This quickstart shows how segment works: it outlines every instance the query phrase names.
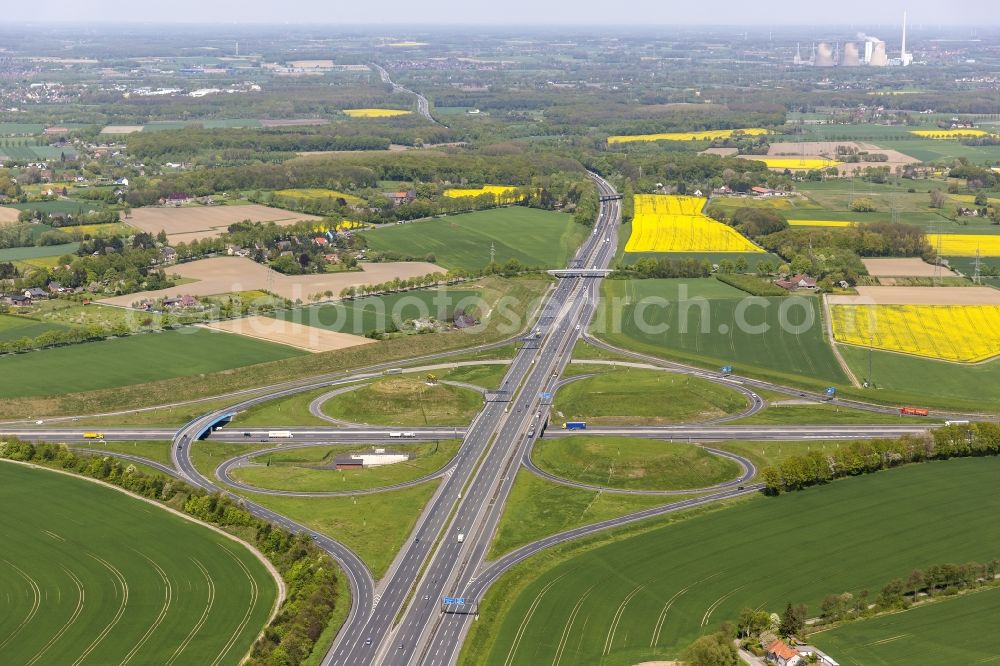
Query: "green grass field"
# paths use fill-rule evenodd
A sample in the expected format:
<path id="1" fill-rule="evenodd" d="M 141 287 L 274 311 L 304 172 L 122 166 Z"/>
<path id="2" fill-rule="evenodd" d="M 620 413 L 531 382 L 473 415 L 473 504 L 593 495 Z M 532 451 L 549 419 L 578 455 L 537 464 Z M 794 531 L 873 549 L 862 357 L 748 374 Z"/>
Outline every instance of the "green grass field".
<path id="1" fill-rule="evenodd" d="M 329 467 L 336 456 L 343 454 L 370 451 L 372 446 L 322 446 L 291 449 L 278 453 L 261 455 L 251 460 L 257 465 L 233 469 L 233 476 L 238 480 L 261 488 L 296 491 L 348 491 L 387 486 L 412 480 L 441 469 L 458 451 L 461 440 L 444 440 L 439 442 L 429 442 L 400 446 L 387 443 L 380 446 L 389 450 L 397 450 L 412 455 L 411 461 L 359 470 L 338 471 Z"/>
<path id="2" fill-rule="evenodd" d="M 57 257 L 67 254 L 72 254 L 76 252 L 79 247 L 79 243 L 69 243 L 65 244 L 44 246 L 35 246 L 0 249 L 0 262 L 5 262 L 25 260 L 47 257 Z"/>
<path id="3" fill-rule="evenodd" d="M 103 202 L 92 200 L 55 199 L 55 200 L 36 201 L 24 203 L 10 204 L 10 207 L 22 210 L 36 210 L 45 213 L 62 213 L 77 214 L 83 212 L 104 210 L 106 206 Z"/>
<path id="4" fill-rule="evenodd" d="M 377 579 L 385 572 L 399 548 L 408 536 L 420 513 L 440 480 L 432 480 L 406 489 L 353 497 L 286 497 L 249 493 L 240 493 L 257 502 L 342 542 L 356 552 L 370 568 Z M 215 478 L 214 471 L 221 462 L 234 456 L 262 448 L 261 444 L 230 444 L 203 440 L 194 444 L 191 449 L 192 462 L 201 473 L 210 478 Z"/>
<path id="5" fill-rule="evenodd" d="M 27 135 L 40 134 L 45 127 L 45 124 L 37 123 L 3 122 L 0 125 L 0 135 L 6 136 Z"/>
<path id="6" fill-rule="evenodd" d="M 818 614 L 820 601 L 829 593 L 879 588 L 885 581 L 938 562 L 987 561 L 996 556 L 995 543 L 1000 536 L 1000 487 L 994 481 L 1000 470 L 998 457 L 928 463 L 846 480 L 775 498 L 764 497 L 625 538 L 604 537 L 607 545 L 585 543 L 536 557 L 506 575 L 487 595 L 459 662 L 468 664 L 550 663 L 561 654 L 564 663 L 613 665 L 673 657 L 699 634 L 715 631 L 722 622 L 735 619 L 741 607 L 750 606 L 780 612 L 789 601 L 807 603 L 811 615 Z"/>
<path id="7" fill-rule="evenodd" d="M 938 666 L 944 664 L 968 664 L 996 662 L 1000 653 L 1000 637 L 993 624 L 1000 611 L 1000 589 L 991 588 L 913 608 L 904 612 L 850 623 L 831 630 L 811 635 L 809 641 L 835 658 L 843 666 L 894 666 L 901 663 L 910 666 Z"/>
<path id="8" fill-rule="evenodd" d="M 734 479 L 740 475 L 740 467 L 735 462 L 709 453 L 695 445 L 640 438 L 578 435 L 570 437 L 539 440 L 533 451 L 532 460 L 542 469 L 558 477 L 595 485 L 636 490 L 678 490 L 708 487 Z"/>
<path id="9" fill-rule="evenodd" d="M 44 322 L 24 317 L 9 315 L 0 315 L 0 341 L 10 341 L 24 337 L 33 338 L 47 331 L 58 330 L 63 330 L 68 327 L 56 324 Z"/>
<path id="10" fill-rule="evenodd" d="M 737 374 L 747 374 L 814 384 L 847 382 L 824 336 L 821 307 L 814 297 L 788 298 L 784 297 L 754 298 L 713 279 L 651 279 L 647 280 L 608 280 L 602 286 L 602 305 L 591 329 L 595 335 L 617 346 L 716 368 L 731 364 Z"/>
<path id="11" fill-rule="evenodd" d="M 482 407 L 483 399 L 481 395 L 471 390 L 443 384 L 429 386 L 423 379 L 410 376 L 394 376 L 375 381 L 359 389 L 338 395 L 323 403 L 321 408 L 324 413 L 334 418 L 351 422 L 378 425 L 412 425 L 416 426 L 445 425 L 463 425 L 469 422 Z"/>
<path id="12" fill-rule="evenodd" d="M 487 558 L 493 559 L 526 544 L 561 531 L 684 499 L 690 495 L 665 497 L 659 496 L 605 493 L 576 488 L 554 483 L 539 477 L 522 468 L 517 474 Z"/>
<path id="13" fill-rule="evenodd" d="M 871 356 L 875 389 L 857 389 L 853 393 L 859 396 L 902 404 L 919 403 L 913 406 L 928 406 L 951 407 L 958 409 L 980 409 L 995 413 L 1000 396 L 1000 361 L 996 360 L 980 364 L 959 364 L 888 352 L 872 351 Z M 862 378 L 868 375 L 868 349 L 839 344 L 840 353 L 857 377 Z"/>
<path id="14" fill-rule="evenodd" d="M 694 377 L 653 370 L 625 368 L 573 382 L 559 389 L 555 399 L 556 421 L 585 421 L 603 425 L 638 425 L 676 423 L 707 420 L 738 412 L 747 407 L 747 400 L 740 394 L 719 384 Z M 586 371 L 586 366 L 573 366 L 574 371 Z M 600 372 L 604 367 L 596 366 Z"/>
<path id="15" fill-rule="evenodd" d="M 361 232 L 371 248 L 381 251 L 390 251 L 417 257 L 433 254 L 438 264 L 450 269 L 480 270 L 490 263 L 491 244 L 495 249 L 495 261 L 501 264 L 513 258 L 530 267 L 556 268 L 565 266 L 568 259 L 581 243 L 588 232 L 587 227 L 574 223 L 570 215 L 517 206 L 475 212 Z"/>
<path id="16" fill-rule="evenodd" d="M 8 539 L 3 552 L 4 574 L 0 582 L 5 611 L 0 616 L 0 662 L 7 664 L 109 663 L 158 663 L 239 664 L 267 620 L 277 596 L 277 586 L 260 561 L 244 547 L 223 536 L 135 498 L 88 481 L 51 472 L 7 463 L 0 465 L 0 503 L 19 508 L 0 515 L 0 530 L 17 538 Z"/>
<path id="17" fill-rule="evenodd" d="M 192 328 L 155 334 L 146 334 L 0 357 L 0 397 L 14 397 L 52 395 L 135 384 L 169 378 L 206 373 L 298 356 L 304 353 L 294 348 L 255 340 L 245 337 Z"/>
<path id="18" fill-rule="evenodd" d="M 439 480 L 432 480 L 425 483 L 400 490 L 354 497 L 305 498 L 250 494 L 246 496 L 273 510 L 342 542 L 357 553 L 370 568 L 375 579 L 381 578 L 412 530 L 421 512 L 437 487 Z"/>
<path id="19" fill-rule="evenodd" d="M 345 302 L 279 311 L 270 316 L 298 323 L 339 332 L 363 335 L 372 330 L 385 330 L 392 321 L 398 328 L 407 320 L 432 317 L 440 321 L 450 320 L 456 307 L 466 309 L 489 309 L 488 305 L 483 308 L 482 291 L 466 289 L 426 289 L 375 297 L 362 298 Z"/>

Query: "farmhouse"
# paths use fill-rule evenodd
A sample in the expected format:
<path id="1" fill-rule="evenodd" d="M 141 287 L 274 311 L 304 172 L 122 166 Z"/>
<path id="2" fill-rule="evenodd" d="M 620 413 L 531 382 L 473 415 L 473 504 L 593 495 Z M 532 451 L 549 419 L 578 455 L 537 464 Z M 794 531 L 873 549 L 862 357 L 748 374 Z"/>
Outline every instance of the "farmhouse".
<path id="1" fill-rule="evenodd" d="M 30 306 L 33 300 L 28 296 L 24 294 L 11 294 L 4 297 L 3 300 L 8 304 L 19 307 L 23 307 Z"/>
<path id="2" fill-rule="evenodd" d="M 799 274 L 786 279 L 775 280 L 774 284 L 782 288 L 790 291 L 794 291 L 798 289 L 804 289 L 815 290 L 817 286 L 817 281 L 813 278 L 805 274 Z"/>
<path id="3" fill-rule="evenodd" d="M 766 650 L 766 658 L 768 662 L 781 666 L 795 666 L 802 662 L 802 658 L 798 652 L 780 640 L 776 640 L 768 646 Z"/>
<path id="4" fill-rule="evenodd" d="M 47 298 L 47 292 L 39 287 L 32 287 L 24 291 L 24 295 L 30 299 L 42 299 Z"/>
<path id="5" fill-rule="evenodd" d="M 408 454 L 386 451 L 385 449 L 377 448 L 371 452 L 341 455 L 334 458 L 334 465 L 337 470 L 355 470 L 380 466 L 402 462 L 411 459 Z"/>
<path id="6" fill-rule="evenodd" d="M 390 193 L 386 193 L 387 198 L 389 198 L 393 206 L 404 205 L 413 202 L 416 198 L 416 194 L 415 190 L 409 190 L 405 191 L 399 191 Z"/>

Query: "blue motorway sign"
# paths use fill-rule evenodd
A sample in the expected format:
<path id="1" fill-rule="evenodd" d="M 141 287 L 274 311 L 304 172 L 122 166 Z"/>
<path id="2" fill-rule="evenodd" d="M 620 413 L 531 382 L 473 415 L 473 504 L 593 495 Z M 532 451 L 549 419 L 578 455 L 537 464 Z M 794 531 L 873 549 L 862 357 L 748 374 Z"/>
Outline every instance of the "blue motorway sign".
<path id="1" fill-rule="evenodd" d="M 446 597 L 443 598 L 443 603 L 446 605 L 465 605 L 465 599 L 463 598 Z"/>
<path id="2" fill-rule="evenodd" d="M 733 366 L 729 365 L 721 367 L 721 372 L 724 373 L 731 373 L 733 370 Z"/>
<path id="3" fill-rule="evenodd" d="M 552 393 L 550 392 L 544 392 L 542 393 L 541 394 L 541 398 L 547 400 L 552 398 Z"/>
<path id="4" fill-rule="evenodd" d="M 826 395 L 831 395 L 829 396 L 835 395 L 836 391 L 836 387 L 828 387 L 825 392 L 826 392 Z"/>

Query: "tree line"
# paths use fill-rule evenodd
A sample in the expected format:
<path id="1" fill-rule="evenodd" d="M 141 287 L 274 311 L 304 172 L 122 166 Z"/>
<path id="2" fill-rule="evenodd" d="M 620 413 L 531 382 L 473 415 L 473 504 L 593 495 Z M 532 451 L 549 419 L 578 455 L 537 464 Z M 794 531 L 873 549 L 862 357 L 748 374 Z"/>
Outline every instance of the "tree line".
<path id="1" fill-rule="evenodd" d="M 254 645 L 247 663 L 257 666 L 296 666 L 308 658 L 322 633 L 329 623 L 337 606 L 351 602 L 341 597 L 338 590 L 339 568 L 329 555 L 320 549 L 305 534 L 294 534 L 253 516 L 240 503 L 219 494 L 209 494 L 182 481 L 144 473 L 132 465 L 110 456 L 78 454 L 62 444 L 32 443 L 10 438 L 0 444 L 0 457 L 64 470 L 110 483 L 138 495 L 176 508 L 206 523 L 217 526 L 250 542 L 273 564 L 285 582 L 287 595 L 277 614 Z"/>
<path id="2" fill-rule="evenodd" d="M 780 463 L 762 468 L 761 475 L 766 494 L 777 495 L 783 492 L 799 490 L 809 486 L 825 484 L 835 479 L 880 471 L 905 464 L 962 457 L 991 456 L 1000 454 L 1000 424 L 988 423 L 976 423 L 968 425 L 954 425 L 935 429 L 932 434 L 921 436 L 905 435 L 897 439 L 879 439 L 846 443 L 832 452 L 812 451 L 805 454 L 790 456 Z"/>

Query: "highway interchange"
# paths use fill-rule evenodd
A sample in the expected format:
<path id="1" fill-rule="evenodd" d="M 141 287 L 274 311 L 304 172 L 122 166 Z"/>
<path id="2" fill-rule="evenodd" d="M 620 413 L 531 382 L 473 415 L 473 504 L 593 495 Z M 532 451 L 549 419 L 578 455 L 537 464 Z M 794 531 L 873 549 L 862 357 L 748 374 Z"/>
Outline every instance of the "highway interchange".
<path id="1" fill-rule="evenodd" d="M 442 481 L 385 576 L 377 584 L 361 559 L 345 545 L 236 494 L 252 513 L 292 531 L 305 533 L 340 563 L 351 585 L 350 614 L 322 664 L 454 664 L 477 602 L 496 579 L 513 566 L 545 548 L 600 531 L 656 516 L 760 491 L 751 481 L 757 472 L 750 460 L 715 449 L 708 451 L 734 459 L 743 468 L 737 479 L 702 490 L 708 494 L 555 534 L 522 547 L 490 563 L 485 558 L 520 466 L 553 482 L 610 492 L 602 488 L 555 477 L 532 464 L 529 454 L 548 417 L 552 393 L 568 381 L 560 378 L 578 339 L 634 360 L 625 364 L 692 375 L 728 385 L 747 397 L 747 410 L 724 420 L 679 426 L 588 429 L 588 433 L 700 442 L 734 439 L 816 439 L 890 437 L 923 431 L 935 424 L 917 419 L 896 425 L 858 426 L 756 426 L 725 423 L 761 410 L 765 403 L 756 392 L 759 388 L 821 401 L 824 396 L 750 379 L 712 372 L 613 347 L 586 334 L 597 304 L 600 278 L 585 270 L 607 268 L 615 255 L 620 209 L 614 188 L 594 173 L 603 200 L 594 229 L 542 306 L 533 325 L 518 337 L 522 344 L 509 364 L 499 390 L 489 394 L 483 408 L 466 428 L 405 428 L 415 441 L 463 437 L 458 454 L 441 469 L 405 484 L 348 493 L 298 493 L 257 488 L 232 479 L 231 469 L 266 451 L 326 443 L 385 443 L 390 429 L 333 421 L 331 426 L 289 428 L 293 442 L 230 458 L 219 465 L 212 479 L 196 468 L 190 457 L 191 443 L 204 436 L 223 441 L 268 442 L 267 429 L 212 429 L 236 413 L 262 403 L 319 388 L 330 388 L 324 398 L 380 376 L 394 366 L 385 364 L 230 394 L 235 404 L 204 414 L 177 430 L 158 428 L 101 428 L 105 440 L 171 440 L 171 467 L 133 455 L 114 453 L 121 458 L 147 464 L 211 492 L 247 492 L 313 496 L 380 492 L 437 478 Z M 38 439 L 80 440 L 83 430 L 67 416 L 38 425 L 2 424 L 3 433 Z M 406 372 L 421 372 L 477 362 L 447 362 L 447 357 L 471 351 L 466 349 L 410 359 Z M 831 403 L 880 413 L 897 413 L 895 409 L 836 398 Z M 444 612 L 443 597 L 465 598 L 465 606 L 452 605 Z M 505 340 L 478 348 L 487 349 L 510 344 Z M 560 430 L 547 430 L 544 436 L 565 436 Z M 310 408 L 320 417 L 318 398 Z M 80 451 L 103 452 L 91 444 Z M 692 494 L 688 491 L 643 494 Z M 388 73 L 376 66 L 388 83 Z"/>

